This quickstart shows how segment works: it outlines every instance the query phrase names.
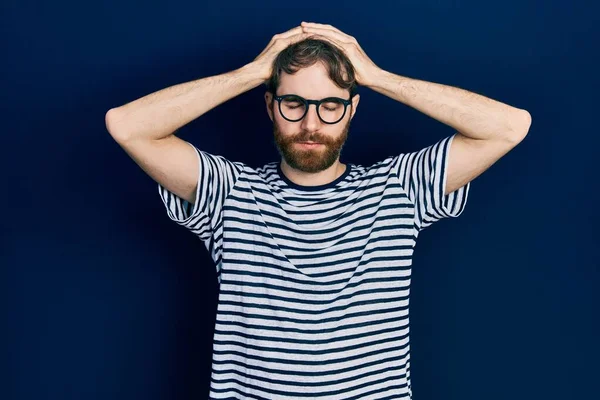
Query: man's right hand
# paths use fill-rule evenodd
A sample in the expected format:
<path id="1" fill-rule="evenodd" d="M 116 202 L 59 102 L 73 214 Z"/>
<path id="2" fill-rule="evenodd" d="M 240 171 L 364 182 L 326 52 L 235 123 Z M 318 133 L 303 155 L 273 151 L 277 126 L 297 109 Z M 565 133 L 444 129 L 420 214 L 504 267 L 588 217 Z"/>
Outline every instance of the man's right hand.
<path id="1" fill-rule="evenodd" d="M 162 89 L 120 106 L 110 109 L 105 116 L 106 127 L 110 134 L 134 161 L 157 182 L 173 193 L 193 204 L 196 200 L 196 194 L 200 167 L 197 151 L 188 143 L 174 135 L 178 129 L 215 107 L 265 82 L 271 75 L 273 62 L 278 54 L 289 45 L 314 35 L 314 33 L 303 33 L 300 26 L 283 33 L 275 35 L 262 53 L 253 61 L 233 71 L 178 84 Z"/>
<path id="2" fill-rule="evenodd" d="M 259 76 L 265 81 L 269 79 L 272 73 L 273 63 L 278 54 L 289 45 L 316 35 L 313 33 L 303 33 L 302 27 L 299 26 L 282 33 L 274 35 L 265 49 L 256 57 L 252 63 L 254 67 L 258 69 Z"/>

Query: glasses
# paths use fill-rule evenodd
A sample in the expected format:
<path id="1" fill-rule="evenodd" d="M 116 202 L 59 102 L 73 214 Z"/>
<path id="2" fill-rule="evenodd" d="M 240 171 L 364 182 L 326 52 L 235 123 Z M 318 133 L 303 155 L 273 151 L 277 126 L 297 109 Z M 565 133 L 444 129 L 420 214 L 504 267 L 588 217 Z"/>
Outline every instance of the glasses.
<path id="1" fill-rule="evenodd" d="M 310 100 L 294 94 L 286 94 L 279 96 L 273 96 L 279 105 L 279 110 L 283 118 L 291 122 L 296 122 L 302 120 L 307 113 L 308 109 L 311 104 L 315 105 L 317 110 L 317 114 L 322 122 L 326 124 L 336 124 L 344 118 L 347 108 L 351 104 L 351 100 L 348 100 L 336 97 L 330 97 L 320 100 Z"/>

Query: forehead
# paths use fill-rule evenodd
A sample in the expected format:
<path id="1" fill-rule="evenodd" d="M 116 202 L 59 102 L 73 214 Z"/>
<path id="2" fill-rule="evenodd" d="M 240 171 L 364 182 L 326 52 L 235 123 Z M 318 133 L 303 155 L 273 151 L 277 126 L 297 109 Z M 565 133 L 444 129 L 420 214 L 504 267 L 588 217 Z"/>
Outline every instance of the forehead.
<path id="1" fill-rule="evenodd" d="M 310 99 L 319 99 L 334 96 L 344 98 L 348 98 L 348 91 L 339 87 L 331 80 L 325 67 L 320 61 L 309 67 L 301 69 L 293 74 L 281 73 L 278 94 L 296 94 L 302 97 Z"/>

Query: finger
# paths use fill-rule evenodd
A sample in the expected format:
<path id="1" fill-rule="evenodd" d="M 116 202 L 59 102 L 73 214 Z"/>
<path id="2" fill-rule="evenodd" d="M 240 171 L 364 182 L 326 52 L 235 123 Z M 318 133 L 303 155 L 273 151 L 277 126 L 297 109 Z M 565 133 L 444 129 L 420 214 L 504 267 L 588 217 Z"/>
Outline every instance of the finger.
<path id="1" fill-rule="evenodd" d="M 279 38 L 285 39 L 298 34 L 301 34 L 303 31 L 301 26 L 298 26 L 294 28 L 282 33 L 275 35 L 278 39 Z"/>
<path id="2" fill-rule="evenodd" d="M 315 35 L 316 34 L 312 33 L 301 32 L 301 33 L 293 35 L 290 36 L 286 38 L 282 38 L 279 42 L 284 47 L 295 43 L 311 37 L 314 37 Z"/>
<path id="3" fill-rule="evenodd" d="M 319 39 L 328 42 L 343 51 L 345 50 L 347 45 L 345 43 L 341 42 L 330 36 L 326 36 L 317 34 L 313 34 L 312 38 L 317 39 Z"/>
<path id="4" fill-rule="evenodd" d="M 316 34 L 312 32 L 302 32 L 300 33 L 289 37 L 288 40 L 295 41 L 297 41 L 302 40 L 307 38 L 316 36 Z"/>
<path id="5" fill-rule="evenodd" d="M 328 29 L 313 27 L 303 27 L 304 32 L 311 33 L 316 33 L 322 35 L 326 37 L 330 37 L 344 43 L 355 43 L 355 39 L 347 35 Z"/>
<path id="6" fill-rule="evenodd" d="M 311 27 L 330 30 L 337 32 L 343 35 L 349 36 L 337 28 L 329 24 L 323 24 L 308 22 L 302 22 L 301 25 L 303 27 Z"/>
<path id="7" fill-rule="evenodd" d="M 302 21 L 301 26 L 310 26 L 315 27 L 333 29 L 331 30 L 336 30 L 338 29 L 329 24 L 324 24 L 316 23 L 312 22 Z"/>

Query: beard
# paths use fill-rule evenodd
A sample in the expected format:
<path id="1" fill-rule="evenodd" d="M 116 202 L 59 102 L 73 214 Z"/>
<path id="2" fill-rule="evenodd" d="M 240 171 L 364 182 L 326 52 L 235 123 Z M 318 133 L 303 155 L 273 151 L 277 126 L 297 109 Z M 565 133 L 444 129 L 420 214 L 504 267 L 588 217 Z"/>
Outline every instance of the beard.
<path id="1" fill-rule="evenodd" d="M 273 122 L 274 140 L 279 153 L 290 167 L 303 172 L 314 173 L 322 171 L 332 166 L 339 157 L 342 149 L 347 139 L 351 120 L 349 118 L 340 135 L 334 138 L 315 132 L 311 133 L 304 131 L 299 132 L 292 135 L 283 135 L 276 121 Z M 322 144 L 314 149 L 303 149 L 295 144 L 306 141 L 316 142 Z"/>

